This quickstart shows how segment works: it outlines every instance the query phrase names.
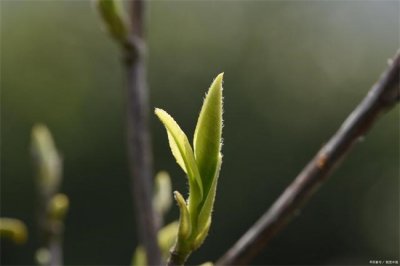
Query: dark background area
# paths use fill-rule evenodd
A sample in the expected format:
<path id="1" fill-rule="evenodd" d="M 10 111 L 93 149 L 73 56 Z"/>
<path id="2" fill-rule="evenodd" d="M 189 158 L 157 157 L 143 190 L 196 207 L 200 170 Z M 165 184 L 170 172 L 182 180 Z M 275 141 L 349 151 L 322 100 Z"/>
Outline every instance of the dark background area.
<path id="1" fill-rule="evenodd" d="M 377 79 L 399 46 L 399 1 L 150 1 L 148 8 L 148 69 L 151 92 L 151 107 L 160 107 L 172 114 L 188 135 L 192 136 L 204 95 L 213 78 L 220 72 L 225 71 L 224 158 L 211 231 L 205 243 L 190 259 L 189 264 L 197 264 L 220 257 L 273 202 L 313 155 L 329 138 Z M 125 81 L 118 48 L 102 30 L 98 17 L 90 1 L 1 1 L 1 216 L 19 218 L 27 223 L 30 235 L 27 245 L 16 246 L 6 240 L 1 242 L 1 264 L 32 264 L 36 247 L 34 181 L 29 149 L 30 131 L 34 123 L 41 122 L 48 125 L 64 158 L 64 178 L 62 191 L 70 197 L 71 207 L 66 221 L 65 244 L 65 264 L 70 265 L 127 265 L 137 244 L 125 142 Z M 255 259 L 254 264 L 367 265 L 370 260 L 399 260 L 399 107 L 382 118 L 291 224 Z M 150 118 L 156 170 L 166 170 L 172 175 L 173 189 L 186 194 L 187 188 L 184 176 L 171 155 L 163 127 L 152 114 Z M 175 206 L 166 221 L 177 219 L 178 211 Z"/>

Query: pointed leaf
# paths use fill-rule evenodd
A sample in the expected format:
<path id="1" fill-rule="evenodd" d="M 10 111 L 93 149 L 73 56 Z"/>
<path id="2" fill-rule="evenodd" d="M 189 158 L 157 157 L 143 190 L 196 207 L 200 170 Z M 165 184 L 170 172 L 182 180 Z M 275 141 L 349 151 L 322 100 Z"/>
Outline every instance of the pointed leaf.
<path id="1" fill-rule="evenodd" d="M 197 199 L 201 200 L 203 193 L 203 189 L 198 168 L 194 156 L 193 151 L 190 145 L 186 135 L 172 117 L 168 113 L 161 109 L 155 108 L 155 113 L 159 118 L 164 125 L 167 131 L 171 150 L 178 163 L 187 174 L 189 178 L 189 182 L 193 184 L 193 186 L 197 188 L 198 195 L 192 195 Z"/>
<path id="2" fill-rule="evenodd" d="M 221 166 L 222 162 L 222 156 L 223 155 L 219 154 L 217 168 L 212 184 L 208 193 L 206 196 L 205 200 L 202 205 L 199 215 L 198 220 L 198 229 L 199 227 L 201 231 L 203 227 L 206 227 L 211 217 L 212 212 L 215 199 L 217 184 L 218 179 Z"/>
<path id="3" fill-rule="evenodd" d="M 191 224 L 189 212 L 185 201 L 182 195 L 177 191 L 175 191 L 174 194 L 175 200 L 177 201 L 180 211 L 179 227 L 178 232 L 178 238 L 185 240 L 185 239 L 189 238 L 192 229 Z"/>
<path id="4" fill-rule="evenodd" d="M 171 150 L 172 153 L 176 160 L 176 161 L 178 164 L 187 175 L 188 173 L 188 172 L 186 168 L 185 163 L 176 142 L 175 142 L 174 138 L 168 130 L 167 129 L 167 134 L 169 143 Z"/>
<path id="5" fill-rule="evenodd" d="M 223 72 L 216 77 L 216 78 L 211 85 L 204 101 L 198 120 L 195 131 L 193 144 L 195 156 L 200 174 L 202 178 L 204 191 L 208 191 L 211 185 L 217 166 L 218 156 L 220 152 L 221 148 L 222 120 L 222 92 Z"/>
<path id="6" fill-rule="evenodd" d="M 207 236 L 211 225 L 211 217 L 209 217 L 206 224 L 198 233 L 194 241 L 193 242 L 193 248 L 196 249 L 200 247 L 203 243 Z"/>

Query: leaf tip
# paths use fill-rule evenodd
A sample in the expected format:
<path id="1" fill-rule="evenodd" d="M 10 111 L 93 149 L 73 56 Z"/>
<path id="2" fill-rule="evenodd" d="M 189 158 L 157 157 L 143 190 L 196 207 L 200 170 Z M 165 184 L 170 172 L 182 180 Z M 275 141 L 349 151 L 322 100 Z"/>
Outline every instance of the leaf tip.
<path id="1" fill-rule="evenodd" d="M 173 192 L 174 198 L 178 203 L 184 203 L 186 204 L 184 199 L 182 195 L 183 194 L 181 194 L 177 191 L 175 191 Z"/>
<path id="2" fill-rule="evenodd" d="M 178 204 L 180 211 L 180 216 L 178 234 L 179 238 L 184 239 L 188 239 L 191 233 L 192 228 L 191 226 L 190 215 L 187 207 L 186 202 L 182 195 L 177 191 L 173 191 L 174 197 Z"/>
<path id="3" fill-rule="evenodd" d="M 222 87 L 224 76 L 224 72 L 220 72 L 222 73 L 218 74 L 214 81 L 215 84 L 222 89 Z"/>
<path id="4" fill-rule="evenodd" d="M 167 113 L 167 112 L 160 108 L 155 108 L 154 111 L 155 115 L 162 121 L 163 121 L 162 118 L 166 113 L 169 117 L 169 115 Z"/>

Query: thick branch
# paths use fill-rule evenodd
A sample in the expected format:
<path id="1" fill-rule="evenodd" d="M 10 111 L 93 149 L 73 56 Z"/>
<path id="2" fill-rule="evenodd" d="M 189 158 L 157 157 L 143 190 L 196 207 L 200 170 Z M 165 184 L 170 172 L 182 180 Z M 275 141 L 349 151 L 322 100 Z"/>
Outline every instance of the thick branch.
<path id="1" fill-rule="evenodd" d="M 330 140 L 316 155 L 296 178 L 286 189 L 268 211 L 248 230 L 224 256 L 217 261 L 216 265 L 242 265 L 247 263 L 265 247 L 269 242 L 291 219 L 298 210 L 313 194 L 334 169 L 338 166 L 343 158 L 351 149 L 358 139 L 365 135 L 380 115 L 398 103 L 400 96 L 399 88 L 400 62 L 400 56 L 399 52 L 389 67 L 382 75 L 380 79 L 372 88 L 364 99 L 348 117 L 336 133 Z"/>
<path id="2" fill-rule="evenodd" d="M 131 34 L 129 40 L 129 44 L 126 48 L 126 66 L 128 81 L 128 143 L 129 147 L 132 181 L 132 190 L 135 207 L 139 238 L 146 251 L 148 264 L 151 265 L 161 265 L 161 255 L 157 241 L 157 233 L 159 226 L 159 221 L 153 208 L 152 202 L 153 180 L 152 155 L 150 135 L 148 127 L 148 115 L 149 111 L 148 100 L 148 91 L 145 58 L 145 45 L 143 33 L 144 18 L 144 0 L 136 0 L 131 2 Z"/>

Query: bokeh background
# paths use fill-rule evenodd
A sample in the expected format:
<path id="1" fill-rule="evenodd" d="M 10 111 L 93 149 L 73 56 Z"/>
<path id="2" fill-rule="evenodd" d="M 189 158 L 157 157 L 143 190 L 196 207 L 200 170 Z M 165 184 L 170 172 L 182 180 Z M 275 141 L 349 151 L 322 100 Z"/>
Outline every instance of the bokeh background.
<path id="1" fill-rule="evenodd" d="M 313 155 L 329 138 L 377 79 L 399 46 L 399 1 L 150 1 L 148 5 L 148 70 L 151 89 L 151 106 L 164 108 L 174 116 L 188 135 L 192 135 L 204 94 L 212 80 L 219 72 L 225 71 L 224 158 L 211 232 L 206 242 L 190 259 L 190 265 L 217 259 L 267 209 Z M 128 265 L 137 242 L 131 197 L 125 137 L 125 80 L 118 48 L 102 30 L 98 17 L 90 1 L 1 1 L 1 216 L 20 218 L 27 223 L 30 234 L 27 245 L 16 246 L 6 240 L 1 242 L 1 264 L 32 264 L 36 247 L 34 181 L 29 149 L 30 131 L 34 123 L 41 122 L 48 125 L 64 158 L 64 178 L 62 191 L 70 196 L 71 208 L 66 221 L 65 244 L 65 261 L 67 265 Z M 370 260 L 399 260 L 399 107 L 382 118 L 292 223 L 255 259 L 254 264 L 284 265 L 367 265 Z M 164 129 L 155 117 L 151 115 L 151 127 L 156 170 L 167 170 L 172 176 L 174 189 L 185 192 L 187 187 L 183 174 L 170 154 Z M 166 219 L 170 222 L 179 216 L 175 206 Z"/>

